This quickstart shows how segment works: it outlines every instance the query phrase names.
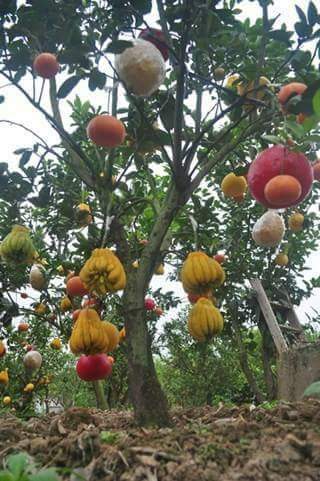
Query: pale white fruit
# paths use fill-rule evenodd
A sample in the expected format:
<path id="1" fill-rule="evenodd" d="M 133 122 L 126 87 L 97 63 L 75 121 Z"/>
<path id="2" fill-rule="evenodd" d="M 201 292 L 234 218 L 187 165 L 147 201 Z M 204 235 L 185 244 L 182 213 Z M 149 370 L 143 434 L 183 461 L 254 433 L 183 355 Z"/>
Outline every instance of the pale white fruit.
<path id="1" fill-rule="evenodd" d="M 42 364 L 42 358 L 41 354 L 37 351 L 29 351 L 24 357 L 23 361 L 25 368 L 29 369 L 30 370 L 35 370 L 40 368 Z"/>
<path id="2" fill-rule="evenodd" d="M 261 216 L 255 224 L 253 228 L 252 235 L 253 239 L 259 246 L 266 247 L 275 247 L 280 243 L 283 238 L 285 231 L 285 226 L 284 222 L 282 218 L 275 210 L 269 210 Z"/>
<path id="3" fill-rule="evenodd" d="M 150 42 L 140 39 L 132 40 L 133 46 L 126 49 L 120 54 L 115 57 L 115 68 L 120 78 L 125 84 L 128 89 L 134 94 L 138 96 L 149 96 L 156 91 L 163 82 L 165 78 L 165 62 L 159 50 Z"/>
<path id="4" fill-rule="evenodd" d="M 29 277 L 30 283 L 33 288 L 37 290 L 41 290 L 45 287 L 46 283 L 45 269 L 40 265 L 34 264 L 31 268 Z"/>

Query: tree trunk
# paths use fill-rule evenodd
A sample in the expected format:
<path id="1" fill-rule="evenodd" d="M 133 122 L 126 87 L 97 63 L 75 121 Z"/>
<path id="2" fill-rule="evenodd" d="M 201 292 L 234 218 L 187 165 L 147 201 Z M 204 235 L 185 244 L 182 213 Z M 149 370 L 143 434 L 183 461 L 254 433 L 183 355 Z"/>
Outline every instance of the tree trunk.
<path id="1" fill-rule="evenodd" d="M 178 209 L 185 202 L 185 198 L 171 185 L 151 233 L 149 241 L 142 253 L 138 269 L 129 269 L 126 287 L 123 298 L 123 305 L 128 346 L 128 359 L 130 399 L 134 406 L 135 418 L 139 425 L 152 425 L 165 426 L 170 424 L 167 401 L 157 377 L 153 361 L 151 346 L 151 340 L 148 330 L 144 302 L 145 294 L 154 271 L 163 240 Z"/>
<path id="2" fill-rule="evenodd" d="M 167 401 L 157 377 L 154 365 L 151 348 L 151 340 L 148 332 L 144 307 L 137 309 L 126 309 L 125 313 L 126 319 L 126 329 L 128 332 L 128 359 L 130 399 L 133 404 L 136 422 L 140 425 L 152 425 L 165 426 L 170 425 Z M 124 304 L 131 305 L 132 299 L 136 299 L 137 296 L 135 283 L 128 287 L 126 294 L 126 300 Z M 144 302 L 144 295 L 139 299 L 142 305 Z"/>
<path id="3" fill-rule="evenodd" d="M 234 333 L 234 337 L 238 348 L 239 354 L 239 359 L 241 368 L 246 378 L 251 390 L 259 404 L 265 400 L 263 395 L 257 384 L 257 382 L 252 371 L 250 367 L 246 350 L 244 343 L 243 343 L 239 324 L 238 324 L 237 320 L 233 319 L 232 322 Z"/>
<path id="4" fill-rule="evenodd" d="M 107 403 L 104 391 L 103 381 L 93 381 L 93 384 L 95 392 L 97 404 L 97 407 L 102 410 L 106 410 L 107 408 Z"/>
<path id="5" fill-rule="evenodd" d="M 262 352 L 262 357 L 264 376 L 268 397 L 269 400 L 273 400 L 276 399 L 277 393 L 277 385 L 276 378 L 272 370 L 271 365 L 273 359 L 275 354 L 273 341 L 266 325 L 263 316 L 259 321 L 258 325 L 262 338 L 262 344 L 261 348 Z"/>

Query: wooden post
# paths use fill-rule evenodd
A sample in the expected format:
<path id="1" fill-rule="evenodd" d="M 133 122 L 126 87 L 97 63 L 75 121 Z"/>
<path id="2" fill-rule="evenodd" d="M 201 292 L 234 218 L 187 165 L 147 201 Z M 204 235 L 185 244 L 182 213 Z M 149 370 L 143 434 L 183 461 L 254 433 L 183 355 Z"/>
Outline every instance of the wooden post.
<path id="1" fill-rule="evenodd" d="M 250 282 L 252 287 L 256 293 L 258 302 L 267 324 L 276 347 L 278 354 L 280 354 L 288 350 L 288 346 L 277 321 L 268 298 L 261 283 L 259 279 L 251 279 Z"/>

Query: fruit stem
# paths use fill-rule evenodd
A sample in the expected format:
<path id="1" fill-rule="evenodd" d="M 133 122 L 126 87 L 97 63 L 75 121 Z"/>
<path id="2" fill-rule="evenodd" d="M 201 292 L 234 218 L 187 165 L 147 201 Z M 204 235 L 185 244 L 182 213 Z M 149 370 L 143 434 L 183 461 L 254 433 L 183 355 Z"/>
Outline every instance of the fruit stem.
<path id="1" fill-rule="evenodd" d="M 102 410 L 107 410 L 108 407 L 104 392 L 103 382 L 99 380 L 92 382 L 94 387 L 96 397 L 97 407 Z"/>

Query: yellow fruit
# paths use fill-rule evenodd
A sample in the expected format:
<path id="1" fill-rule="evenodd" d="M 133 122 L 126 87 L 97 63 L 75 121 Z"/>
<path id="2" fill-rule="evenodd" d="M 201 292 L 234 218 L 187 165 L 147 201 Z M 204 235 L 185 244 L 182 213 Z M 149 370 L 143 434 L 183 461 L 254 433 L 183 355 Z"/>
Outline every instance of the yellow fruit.
<path id="1" fill-rule="evenodd" d="M 80 226 L 85 226 L 89 225 L 92 221 L 93 220 L 90 207 L 86 204 L 85 203 L 81 203 L 76 207 L 75 212 L 75 216 L 76 220 Z"/>
<path id="2" fill-rule="evenodd" d="M 120 344 L 125 341 L 126 337 L 126 331 L 124 326 L 120 331 L 119 334 L 119 344 Z"/>
<path id="3" fill-rule="evenodd" d="M 298 212 L 291 214 L 288 220 L 288 224 L 291 231 L 292 230 L 294 232 L 298 232 L 302 230 L 303 228 L 304 219 L 304 215 Z"/>
<path id="4" fill-rule="evenodd" d="M 61 265 L 60 264 L 57 268 L 58 273 L 62 275 L 64 275 L 65 271 L 64 267 Z"/>
<path id="5" fill-rule="evenodd" d="M 103 326 L 104 329 L 107 334 L 109 340 L 109 344 L 106 352 L 109 352 L 114 351 L 119 344 L 120 339 L 120 335 L 119 331 L 115 325 L 107 321 L 103 321 L 105 322 L 102 322 Z"/>
<path id="6" fill-rule="evenodd" d="M 31 239 L 29 235 L 29 229 L 23 226 L 15 225 L 12 229 L 10 233 L 5 237 L 0 246 L 0 254 L 4 261 L 9 263 L 18 264 L 31 264 L 35 258 L 36 252 Z"/>
<path id="7" fill-rule="evenodd" d="M 132 267 L 136 269 L 139 267 L 139 261 L 137 260 L 132 263 Z"/>
<path id="8" fill-rule="evenodd" d="M 238 74 L 234 74 L 229 77 L 228 78 L 226 82 L 226 88 L 232 88 L 234 83 L 239 79 L 239 75 Z"/>
<path id="9" fill-rule="evenodd" d="M 69 297 L 65 296 L 65 297 L 61 299 L 60 304 L 60 310 L 63 312 L 65 312 L 72 309 L 72 303 Z"/>
<path id="10" fill-rule="evenodd" d="M 222 285 L 225 279 L 225 274 L 223 269 L 219 263 L 212 258 L 208 256 L 203 252 L 191 252 L 188 256 L 182 267 L 181 274 L 181 278 L 184 290 L 189 293 L 198 293 L 208 289 Z"/>
<path id="11" fill-rule="evenodd" d="M 45 304 L 41 303 L 40 303 L 35 307 L 34 312 L 39 315 L 43 315 L 45 314 L 47 310 L 47 306 Z"/>
<path id="12" fill-rule="evenodd" d="M 220 312 L 213 304 L 209 299 L 205 298 L 200 298 L 192 308 L 189 315 L 188 322 L 188 329 L 191 336 L 195 339 L 201 342 L 202 341 L 208 340 L 222 331 L 224 322 L 222 316 Z"/>
<path id="13" fill-rule="evenodd" d="M 126 285 L 126 274 L 122 265 L 122 264 L 116 255 L 109 249 L 95 249 L 81 270 L 79 275 L 86 288 L 90 293 L 94 293 L 100 295 L 105 295 L 109 292 L 115 292 L 124 289 Z"/>
<path id="14" fill-rule="evenodd" d="M 83 354 L 90 355 L 107 352 L 110 344 L 106 328 L 104 326 L 97 312 L 93 309 L 86 308 L 81 311 L 73 328 L 69 343 L 71 351 L 75 354 Z"/>
<path id="15" fill-rule="evenodd" d="M 46 281 L 45 270 L 42 265 L 36 264 L 34 264 L 31 268 L 29 277 L 30 283 L 32 287 L 33 288 L 37 290 L 42 290 L 46 285 Z"/>
<path id="16" fill-rule="evenodd" d="M 8 405 L 11 404 L 11 400 L 12 401 L 10 396 L 5 396 L 3 399 L 3 403 L 4 405 Z"/>
<path id="17" fill-rule="evenodd" d="M 0 372 L 0 384 L 6 384 L 4 385 L 8 384 L 9 380 L 8 370 L 6 367 L 6 369 Z"/>
<path id="18" fill-rule="evenodd" d="M 163 264 L 159 264 L 155 271 L 155 274 L 158 275 L 163 275 L 165 271 L 164 266 Z"/>
<path id="19" fill-rule="evenodd" d="M 62 343 L 60 339 L 58 338 L 57 338 L 51 341 L 50 345 L 53 349 L 60 350 L 62 346 Z"/>
<path id="20" fill-rule="evenodd" d="M 4 343 L 1 339 L 0 342 L 0 358 L 2 358 L 6 353 L 6 348 Z"/>
<path id="21" fill-rule="evenodd" d="M 223 179 L 221 184 L 221 188 L 223 192 L 226 197 L 234 198 L 238 198 L 244 194 L 246 192 L 247 188 L 247 182 L 244 176 L 237 176 L 233 173 L 229 173 Z"/>
<path id="22" fill-rule="evenodd" d="M 24 388 L 24 392 L 27 392 L 28 393 L 33 391 L 35 387 L 34 384 L 30 383 L 28 383 Z"/>
<path id="23" fill-rule="evenodd" d="M 247 94 L 247 98 L 255 98 L 261 100 L 264 98 L 265 94 L 265 88 L 256 88 L 255 90 L 255 84 L 254 80 L 249 82 L 240 82 L 237 86 L 237 90 L 239 95 L 243 95 Z M 271 82 L 267 78 L 262 76 L 259 80 L 259 87 L 269 87 L 271 86 Z"/>
<path id="24" fill-rule="evenodd" d="M 288 264 L 289 260 L 288 256 L 287 255 L 283 253 L 280 253 L 276 256 L 275 260 L 275 264 L 279 266 L 286 266 Z"/>

